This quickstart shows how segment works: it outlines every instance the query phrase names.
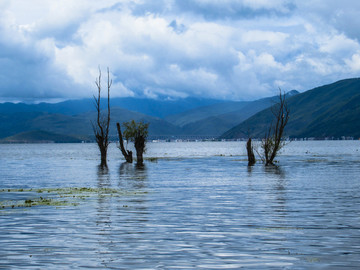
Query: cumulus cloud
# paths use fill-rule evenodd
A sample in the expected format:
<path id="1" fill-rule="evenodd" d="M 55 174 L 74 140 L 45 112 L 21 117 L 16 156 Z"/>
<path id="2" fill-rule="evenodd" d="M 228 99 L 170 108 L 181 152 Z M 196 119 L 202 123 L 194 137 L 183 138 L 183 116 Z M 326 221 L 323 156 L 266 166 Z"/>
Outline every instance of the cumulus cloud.
<path id="1" fill-rule="evenodd" d="M 297 0 L 277 0 L 273 1 L 255 0 L 218 1 L 202 0 L 174 0 L 170 1 L 114 0 L 97 1 L 93 0 L 62 1 L 40 0 L 25 2 L 7 0 L 0 3 L 0 98 L 5 99 L 30 99 L 91 97 L 95 90 L 94 81 L 97 75 L 99 66 L 105 71 L 109 66 L 114 83 L 111 96 L 122 96 L 169 97 L 173 98 L 191 96 L 231 99 L 252 99 L 276 94 L 278 87 L 288 90 L 297 89 L 301 91 L 347 77 L 357 76 L 360 71 L 360 53 L 359 34 L 355 23 L 344 24 L 342 19 L 347 19 L 347 14 L 357 22 L 358 18 L 353 11 L 359 5 L 356 0 L 330 1 L 325 4 L 319 0 L 309 2 Z"/>

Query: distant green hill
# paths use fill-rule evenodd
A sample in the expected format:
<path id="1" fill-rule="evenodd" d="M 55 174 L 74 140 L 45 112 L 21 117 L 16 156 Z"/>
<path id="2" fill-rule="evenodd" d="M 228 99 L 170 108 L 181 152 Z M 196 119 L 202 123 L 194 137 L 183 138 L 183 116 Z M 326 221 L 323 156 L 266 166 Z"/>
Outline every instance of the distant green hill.
<path id="1" fill-rule="evenodd" d="M 288 98 L 288 104 L 290 111 L 290 119 L 285 131 L 288 136 L 295 137 L 314 137 L 318 138 L 333 137 L 339 138 L 343 136 L 352 136 L 356 138 L 360 138 L 360 78 L 342 80 L 328 85 L 321 86 L 292 97 Z M 221 138 L 231 139 L 243 137 L 247 137 L 249 132 L 254 137 L 263 137 L 273 118 L 270 107 L 258 113 L 223 134 Z"/>
<path id="2" fill-rule="evenodd" d="M 244 101 L 240 102 L 233 102 L 223 102 L 215 104 L 205 106 L 201 106 L 181 113 L 168 116 L 164 119 L 180 127 L 183 127 L 189 124 L 199 122 L 212 117 L 231 112 L 236 111 L 247 105 L 249 102 Z"/>
<path id="3" fill-rule="evenodd" d="M 205 118 L 199 120 L 190 122 L 183 126 L 182 127 L 184 134 L 191 135 L 210 135 L 216 137 L 221 135 L 226 131 L 242 122 L 262 110 L 271 106 L 276 102 L 277 98 L 276 96 L 273 97 L 265 98 L 253 101 L 232 103 L 221 103 L 209 106 L 203 108 L 209 110 L 214 107 L 217 108 L 206 115 L 212 115 L 209 117 L 205 117 L 207 111 L 200 108 L 189 111 L 180 115 L 181 116 L 186 115 L 188 122 L 191 119 L 197 119 L 200 111 Z M 293 90 L 286 95 L 291 96 L 296 95 L 300 92 Z M 191 114 L 191 112 L 195 112 L 195 114 Z"/>
<path id="4" fill-rule="evenodd" d="M 93 133 L 91 121 L 96 120 L 96 112 L 89 112 L 73 116 L 69 115 L 34 112 L 27 112 L 25 113 L 20 113 L 0 114 L 0 122 L 2 127 L 0 130 L 0 139 L 15 135 L 20 133 L 38 130 L 51 133 L 60 134 L 65 134 L 72 137 L 79 138 L 83 140 L 93 140 Z M 132 120 L 150 123 L 149 130 L 150 137 L 155 137 L 161 135 L 169 136 L 179 134 L 181 134 L 181 129 L 159 118 L 149 116 L 136 112 L 129 111 L 121 108 L 115 107 L 111 109 L 111 114 L 110 135 L 113 140 L 117 138 L 116 122 L 122 123 Z"/>
<path id="5" fill-rule="evenodd" d="M 213 116 L 205 119 L 190 123 L 182 127 L 182 132 L 184 135 L 199 136 L 199 137 L 206 136 L 218 137 L 220 135 L 225 131 L 234 126 L 236 122 L 234 124 L 234 119 L 228 118 L 230 119 L 221 119 L 221 118 L 217 116 Z"/>
<path id="6" fill-rule="evenodd" d="M 199 101 L 188 99 L 176 102 L 145 101 L 138 99 L 127 99 L 131 103 L 126 105 L 140 108 L 141 104 L 145 107 L 141 110 L 149 110 L 151 108 L 159 113 L 174 104 L 174 108 L 169 109 L 169 113 L 178 110 L 187 106 L 193 106 L 197 101 L 200 105 L 205 103 L 206 105 L 167 117 L 163 119 L 156 117 L 114 106 L 118 102 L 124 102 L 125 99 L 112 99 L 110 135 L 113 140 L 117 138 L 116 121 L 121 123 L 132 120 L 150 122 L 149 131 L 150 138 L 169 138 L 179 136 L 216 137 L 220 135 L 225 131 L 241 122 L 255 113 L 271 105 L 273 98 L 266 98 L 255 101 L 237 102 L 230 101 L 220 102 L 211 105 L 207 104 L 216 101 L 207 100 Z M 24 132 L 36 130 L 40 130 L 60 134 L 64 134 L 85 140 L 89 140 L 93 139 L 93 132 L 91 123 L 96 117 L 96 113 L 92 107 L 88 105 L 88 100 L 78 100 L 76 101 L 70 101 L 53 104 L 44 103 L 36 104 L 14 104 L 8 103 L 0 104 L 0 122 L 2 127 L 0 130 L 0 139 Z M 151 106 L 161 106 L 156 109 Z M 134 104 L 137 100 L 140 104 Z"/>
<path id="7" fill-rule="evenodd" d="M 163 118 L 169 115 L 178 114 L 197 107 L 206 106 L 224 101 L 211 99 L 191 98 L 187 98 L 174 100 L 164 99 L 152 99 L 127 97 L 125 98 L 111 98 L 110 103 L 112 107 L 120 107 L 130 111 L 134 111 L 151 116 Z M 4 103 L 0 103 L 0 114 L 37 112 L 40 113 L 74 115 L 95 111 L 94 103 L 92 98 L 87 99 L 69 100 L 57 103 L 47 103 L 43 102 L 38 104 L 12 103 L 8 102 Z M 104 109 L 107 105 L 107 101 L 105 99 L 101 99 L 101 104 Z"/>
<path id="8" fill-rule="evenodd" d="M 58 143 L 78 143 L 82 141 L 78 138 L 72 137 L 73 136 L 62 135 L 44 131 L 26 131 L 28 132 L 24 132 L 2 139 L 1 142 L 4 143 L 33 143 L 46 142 L 51 143 L 49 142 Z"/>
<path id="9" fill-rule="evenodd" d="M 179 101 L 163 101 L 135 99 L 114 99 L 112 104 L 110 136 L 112 140 L 117 140 L 116 121 L 121 123 L 132 120 L 150 123 L 149 130 L 149 138 L 172 138 L 177 136 L 218 137 L 230 139 L 247 137 L 249 135 L 259 138 L 263 137 L 273 118 L 270 108 L 275 101 L 277 97 L 270 97 L 253 101 L 241 102 L 187 99 Z M 285 131 L 288 136 L 295 137 L 314 137 L 318 138 L 347 136 L 360 137 L 360 78 L 339 81 L 335 83 L 315 88 L 301 94 L 293 90 L 288 93 L 288 102 L 290 110 L 290 119 Z M 23 139 L 24 134 L 28 136 L 39 136 L 39 140 L 46 140 L 45 133 L 34 133 L 34 131 L 48 132 L 62 137 L 67 136 L 81 140 L 94 140 L 91 122 L 96 119 L 96 113 L 92 105 L 88 104 L 88 100 L 78 100 L 54 104 L 42 103 L 37 105 L 4 103 L 0 105 L 0 140 L 5 138 L 20 135 L 14 139 Z M 138 108 L 142 112 L 134 111 L 114 106 L 126 101 L 128 107 Z M 161 116 L 161 118 L 142 113 L 148 111 Z M 49 141 L 56 141 L 50 137 Z"/>

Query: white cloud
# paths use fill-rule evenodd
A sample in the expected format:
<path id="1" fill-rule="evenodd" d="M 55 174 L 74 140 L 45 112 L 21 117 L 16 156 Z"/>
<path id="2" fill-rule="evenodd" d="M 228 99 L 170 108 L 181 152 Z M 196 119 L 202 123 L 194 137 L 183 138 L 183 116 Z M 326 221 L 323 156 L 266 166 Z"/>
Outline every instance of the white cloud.
<path id="1" fill-rule="evenodd" d="M 0 61 L 1 75 L 0 96 L 9 98 L 90 97 L 95 90 L 94 81 L 98 73 L 98 66 L 111 69 L 113 81 L 113 96 L 160 96 L 181 97 L 193 95 L 229 99 L 250 99 L 276 94 L 278 85 L 283 88 L 304 90 L 339 79 L 359 75 L 360 49 L 359 36 L 356 23 L 351 23 L 350 19 L 360 22 L 353 10 L 360 9 L 360 2 L 345 0 L 346 4 L 330 0 L 325 6 L 323 1 L 317 0 L 312 2 L 283 0 L 269 1 L 260 0 L 224 1 L 196 0 L 162 1 L 151 2 L 146 1 L 116 0 L 97 1 L 93 0 L 36 0 L 29 2 L 10 0 L 0 2 Z M 342 24 L 343 20 L 349 21 L 348 26 Z"/>
<path id="2" fill-rule="evenodd" d="M 348 66 L 349 66 L 351 71 L 354 72 L 360 72 L 360 53 L 355 53 L 357 54 L 352 55 L 351 59 L 346 59 L 345 61 Z"/>
<path id="3" fill-rule="evenodd" d="M 270 1 L 266 0 L 243 0 L 244 5 L 250 7 L 254 9 L 276 9 L 282 11 L 288 11 L 287 7 L 288 1 L 284 0 L 274 0 Z"/>
<path id="4" fill-rule="evenodd" d="M 243 38 L 243 42 L 248 43 L 254 43 L 263 42 L 267 43 L 268 46 L 281 46 L 289 35 L 287 33 L 277 32 L 266 31 L 256 30 L 250 30 L 252 31 L 245 32 L 242 37 Z"/>

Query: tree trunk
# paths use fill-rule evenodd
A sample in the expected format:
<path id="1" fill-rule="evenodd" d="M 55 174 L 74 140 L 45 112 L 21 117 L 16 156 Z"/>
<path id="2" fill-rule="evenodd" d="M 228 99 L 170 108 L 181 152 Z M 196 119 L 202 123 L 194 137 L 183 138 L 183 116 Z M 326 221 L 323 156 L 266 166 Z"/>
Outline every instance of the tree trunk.
<path id="1" fill-rule="evenodd" d="M 101 158 L 101 162 L 100 166 L 103 167 L 107 167 L 107 149 L 103 148 L 105 147 L 100 147 Z"/>
<path id="2" fill-rule="evenodd" d="M 253 150 L 251 139 L 250 137 L 247 142 L 246 149 L 247 147 L 248 162 L 248 166 L 253 166 L 256 162 L 255 156 Z"/>
<path id="3" fill-rule="evenodd" d="M 143 149 L 139 148 L 136 149 L 137 155 L 137 164 L 139 165 L 143 164 Z"/>
<path id="4" fill-rule="evenodd" d="M 144 139 L 141 135 L 140 137 L 135 138 L 135 146 L 137 158 L 137 163 L 138 165 L 142 165 L 143 163 L 143 155 L 145 147 L 145 137 Z"/>
<path id="5" fill-rule="evenodd" d="M 122 135 L 119 122 L 118 124 L 117 122 L 117 128 L 119 139 L 120 149 L 126 161 L 126 162 L 131 163 L 133 162 L 132 151 L 129 151 L 125 149 Z"/>

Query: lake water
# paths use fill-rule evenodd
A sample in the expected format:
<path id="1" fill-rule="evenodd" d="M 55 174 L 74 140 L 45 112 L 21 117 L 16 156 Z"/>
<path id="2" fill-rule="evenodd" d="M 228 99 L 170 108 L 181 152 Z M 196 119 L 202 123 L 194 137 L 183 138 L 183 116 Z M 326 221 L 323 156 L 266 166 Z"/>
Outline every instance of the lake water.
<path id="1" fill-rule="evenodd" d="M 258 162 L 252 169 L 247 167 L 245 142 L 215 142 L 149 143 L 146 156 L 158 158 L 145 161 L 145 167 L 139 168 L 132 164 L 124 164 L 120 153 L 115 144 L 110 144 L 108 170 L 104 171 L 98 167 L 99 155 L 95 144 L 44 144 L 0 145 L 0 269 L 238 269 L 360 269 L 360 141 L 306 141 L 289 143 L 278 158 L 278 167 L 265 167 Z"/>

